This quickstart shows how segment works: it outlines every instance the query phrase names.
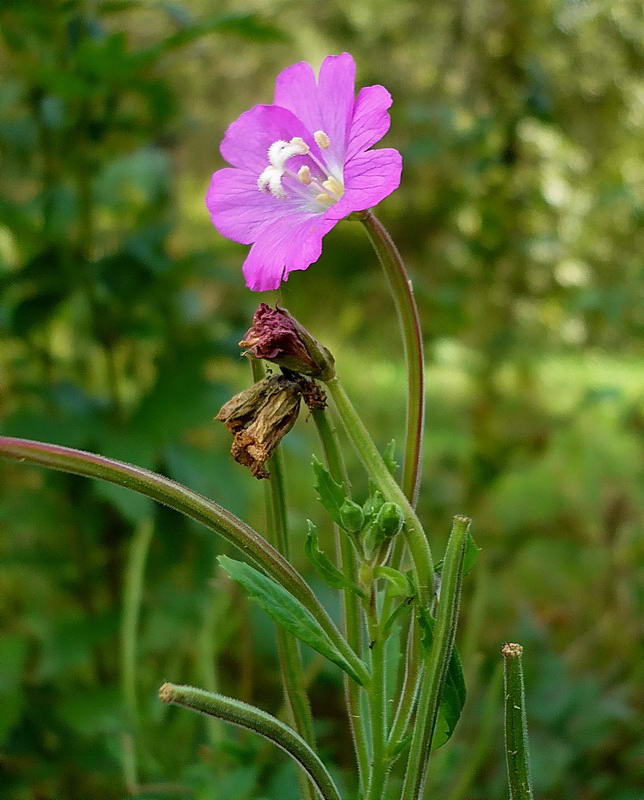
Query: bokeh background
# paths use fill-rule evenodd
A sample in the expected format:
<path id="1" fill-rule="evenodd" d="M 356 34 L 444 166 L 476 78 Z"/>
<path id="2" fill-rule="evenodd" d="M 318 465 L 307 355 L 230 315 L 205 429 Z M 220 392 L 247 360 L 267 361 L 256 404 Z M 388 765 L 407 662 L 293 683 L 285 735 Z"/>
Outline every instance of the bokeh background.
<path id="1" fill-rule="evenodd" d="M 642 254 L 644 250 L 644 14 L 640 0 L 463 0 L 447 2 L 416 0 L 242 0 L 163 2 L 127 0 L 5 0 L 0 6 L 0 288 L 0 431 L 93 450 L 161 471 L 211 496 L 262 529 L 261 486 L 228 458 L 229 434 L 210 420 L 224 400 L 250 380 L 236 345 L 259 299 L 284 303 L 328 345 L 380 445 L 403 433 L 404 374 L 394 313 L 377 264 L 359 224 L 342 223 L 326 238 L 323 259 L 272 295 L 256 296 L 244 289 L 240 268 L 245 249 L 222 239 L 211 226 L 202 201 L 210 174 L 222 165 L 217 145 L 227 124 L 253 103 L 270 102 L 275 72 L 295 61 L 348 50 L 356 56 L 359 84 L 385 83 L 395 98 L 388 144 L 400 148 L 406 158 L 402 188 L 379 209 L 410 265 L 423 318 L 428 366 L 428 432 L 420 510 L 440 554 L 452 513 L 471 514 L 482 556 L 468 587 L 461 641 L 472 691 L 454 742 L 436 757 L 431 795 L 452 800 L 505 798 L 497 661 L 502 640 L 524 642 L 536 796 L 543 800 L 642 800 L 643 789 L 641 612 L 644 397 Z M 8 800 L 108 800 L 130 796 L 230 800 L 295 800 L 297 783 L 285 758 L 256 741 L 157 703 L 156 688 L 164 680 L 215 686 L 276 712 L 281 702 L 271 627 L 216 571 L 214 559 L 223 546 L 203 529 L 123 489 L 5 462 L 0 467 L 0 795 Z M 323 754 L 350 788 L 350 758 L 338 671 L 309 658 Z M 304 415 L 286 441 L 293 532 L 303 534 L 307 515 L 329 528 L 314 499 L 309 462 L 317 444 Z M 137 566 L 144 569 L 137 653 L 123 653 L 124 591 Z M 294 559 L 326 598 L 297 545 Z"/>

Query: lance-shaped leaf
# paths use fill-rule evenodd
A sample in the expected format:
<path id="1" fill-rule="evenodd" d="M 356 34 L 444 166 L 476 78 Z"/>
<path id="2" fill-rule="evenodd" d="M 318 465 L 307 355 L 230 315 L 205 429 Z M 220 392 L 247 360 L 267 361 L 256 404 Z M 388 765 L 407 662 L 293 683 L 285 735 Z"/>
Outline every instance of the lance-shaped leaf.
<path id="1" fill-rule="evenodd" d="M 305 551 L 307 556 L 311 561 L 318 572 L 325 582 L 334 588 L 350 590 L 364 598 L 365 594 L 358 584 L 351 580 L 340 571 L 320 548 L 316 525 L 311 520 L 307 520 L 308 531 L 305 546 Z"/>
<path id="2" fill-rule="evenodd" d="M 475 565 L 481 548 L 476 543 L 470 531 L 468 532 L 466 541 L 463 568 L 463 572 L 464 576 L 469 574 Z M 435 566 L 435 571 L 438 575 L 442 573 L 444 560 L 440 559 Z"/>
<path id="3" fill-rule="evenodd" d="M 159 697 L 163 702 L 178 705 L 214 717 L 255 732 L 278 746 L 292 758 L 306 773 L 323 800 L 341 800 L 339 792 L 325 765 L 301 736 L 284 723 L 259 708 L 229 697 L 187 686 L 179 686 L 166 683 L 159 689 Z"/>
<path id="4" fill-rule="evenodd" d="M 218 561 L 229 576 L 243 587 L 248 595 L 254 600 L 280 625 L 302 641 L 347 672 L 357 682 L 363 685 L 363 677 L 344 657 L 319 624 L 302 604 L 282 586 L 247 564 L 224 556 L 219 556 Z M 361 662 L 362 669 L 366 672 L 366 666 Z"/>

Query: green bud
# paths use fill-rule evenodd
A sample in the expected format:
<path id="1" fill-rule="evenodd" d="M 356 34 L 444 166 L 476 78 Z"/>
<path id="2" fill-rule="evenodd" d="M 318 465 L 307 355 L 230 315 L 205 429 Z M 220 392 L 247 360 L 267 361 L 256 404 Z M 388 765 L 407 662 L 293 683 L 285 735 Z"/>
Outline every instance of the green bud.
<path id="1" fill-rule="evenodd" d="M 366 501 L 363 507 L 365 516 L 369 518 L 377 515 L 384 502 L 384 498 L 381 492 L 377 489 L 372 492 Z"/>
<path id="2" fill-rule="evenodd" d="M 350 499 L 346 497 L 340 509 L 340 522 L 342 527 L 349 533 L 355 533 L 361 530 L 364 524 L 364 513 L 362 507 Z"/>
<path id="3" fill-rule="evenodd" d="M 385 538 L 389 538 L 394 536 L 399 533 L 402 528 L 404 520 L 402 511 L 396 503 L 390 502 L 386 502 L 381 506 L 376 519 L 376 526 Z"/>

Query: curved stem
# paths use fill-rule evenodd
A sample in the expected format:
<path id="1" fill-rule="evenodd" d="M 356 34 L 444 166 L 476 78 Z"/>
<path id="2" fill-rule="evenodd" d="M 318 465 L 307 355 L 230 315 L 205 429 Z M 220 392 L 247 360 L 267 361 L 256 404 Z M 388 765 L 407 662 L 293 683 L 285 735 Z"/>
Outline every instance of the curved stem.
<path id="1" fill-rule="evenodd" d="M 386 275 L 395 304 L 403 340 L 408 383 L 405 444 L 402 487 L 412 507 L 416 506 L 420 482 L 423 442 L 425 407 L 424 368 L 423 345 L 419 314 L 413 291 L 413 287 L 402 258 L 390 235 L 371 210 L 359 214 Z"/>
<path id="2" fill-rule="evenodd" d="M 419 519 L 404 493 L 393 477 L 359 416 L 339 380 L 337 376 L 326 383 L 350 439 L 366 469 L 386 499 L 398 504 L 403 512 L 407 541 L 413 561 L 419 593 L 419 603 L 422 608 L 428 608 L 433 590 L 433 562 L 428 541 Z"/>
<path id="3" fill-rule="evenodd" d="M 0 437 L 0 456 L 49 468 L 103 480 L 132 489 L 172 508 L 203 524 L 220 535 L 240 550 L 257 566 L 263 569 L 290 592 L 307 608 L 365 684 L 370 677 L 364 665 L 347 643 L 311 589 L 298 572 L 262 536 L 221 506 L 184 486 L 149 470 L 94 454 L 57 445 L 10 437 Z"/>
<path id="4" fill-rule="evenodd" d="M 420 689 L 416 719 L 401 796 L 401 800 L 420 800 L 423 796 L 431 747 L 447 670 L 454 645 L 460 602 L 464 555 L 470 523 L 469 518 L 455 517 L 446 550 L 442 575 L 441 590 L 431 648 L 427 664 L 425 676 Z"/>
<path id="5" fill-rule="evenodd" d="M 326 409 L 314 409 L 312 415 L 324 452 L 326 464 L 333 479 L 342 484 L 348 495 L 350 485 L 345 463 L 341 452 L 337 430 Z M 355 750 L 361 788 L 365 784 L 369 766 L 369 756 L 365 726 L 362 720 L 360 698 L 362 689 L 346 676 L 344 680 L 345 693 L 349 723 Z M 342 592 L 342 601 L 344 632 L 350 647 L 360 656 L 362 646 L 360 612 L 358 600 L 353 592 Z M 336 545 L 339 552 L 339 567 L 350 580 L 357 582 L 356 557 L 349 538 L 335 525 Z"/>
<path id="6" fill-rule="evenodd" d="M 187 686 L 178 686 L 166 683 L 159 690 L 160 699 L 164 702 L 182 706 L 226 721 L 238 726 L 255 732 L 272 742 L 293 758 L 307 774 L 323 800 L 341 800 L 340 794 L 331 776 L 323 763 L 302 737 L 285 724 L 260 709 L 232 698 Z"/>

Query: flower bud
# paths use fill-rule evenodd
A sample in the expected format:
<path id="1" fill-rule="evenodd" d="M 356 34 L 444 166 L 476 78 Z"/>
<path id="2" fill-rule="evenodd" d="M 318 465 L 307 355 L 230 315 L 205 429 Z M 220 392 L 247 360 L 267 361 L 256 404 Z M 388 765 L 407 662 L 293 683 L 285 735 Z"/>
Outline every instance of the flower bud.
<path id="1" fill-rule="evenodd" d="M 396 503 L 392 502 L 386 502 L 381 506 L 376 519 L 376 526 L 384 538 L 390 538 L 398 534 L 402 528 L 404 520 L 401 508 Z"/>
<path id="2" fill-rule="evenodd" d="M 347 498 L 343 503 L 340 509 L 340 521 L 343 528 L 350 533 L 355 533 L 361 530 L 364 524 L 364 514 L 362 508 L 352 500 Z"/>
<path id="3" fill-rule="evenodd" d="M 364 514 L 368 517 L 376 516 L 384 502 L 384 498 L 381 492 L 376 489 L 370 495 L 364 504 L 363 508 L 364 510 Z"/>
<path id="4" fill-rule="evenodd" d="M 234 435 L 231 454 L 238 463 L 248 467 L 253 475 L 258 478 L 268 478 L 269 474 L 265 466 L 273 451 L 283 437 L 292 428 L 299 413 L 301 394 L 300 383 L 282 375 L 274 375 L 261 380 L 249 388 L 236 395 L 221 408 L 215 419 L 223 422 Z"/>
<path id="5" fill-rule="evenodd" d="M 239 344 L 257 358 L 267 360 L 298 373 L 326 381 L 335 376 L 334 359 L 330 352 L 321 344 L 285 309 L 278 307 L 273 308 L 262 302 L 255 312 L 252 324 Z"/>

